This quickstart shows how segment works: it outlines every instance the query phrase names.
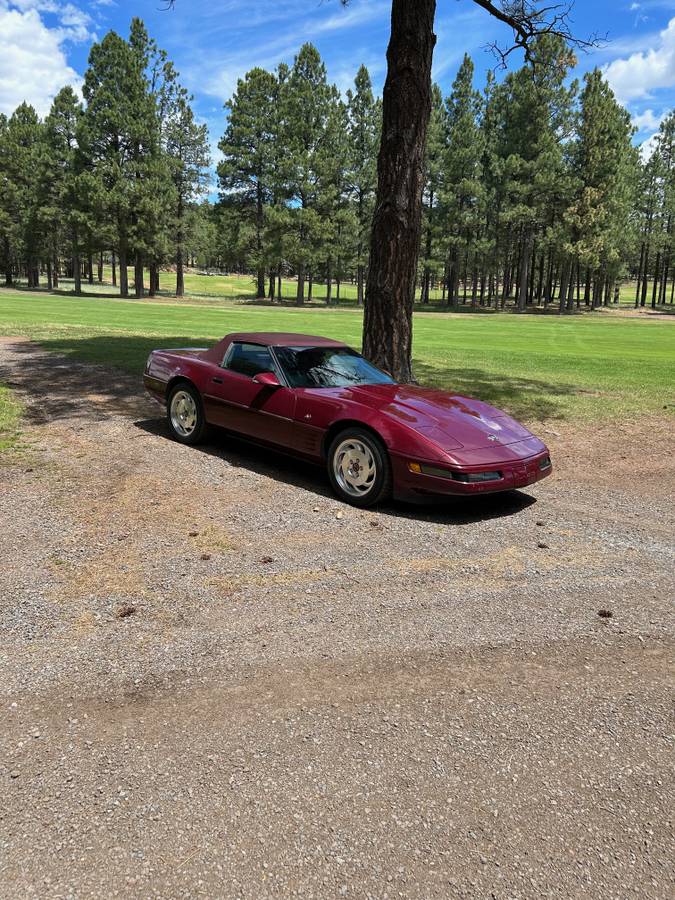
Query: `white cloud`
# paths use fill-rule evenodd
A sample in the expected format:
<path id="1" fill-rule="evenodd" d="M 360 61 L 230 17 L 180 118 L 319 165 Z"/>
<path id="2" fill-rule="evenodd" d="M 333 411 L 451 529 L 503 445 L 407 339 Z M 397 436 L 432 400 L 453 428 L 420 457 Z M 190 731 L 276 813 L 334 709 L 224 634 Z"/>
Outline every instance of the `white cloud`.
<path id="1" fill-rule="evenodd" d="M 666 29 L 659 33 L 655 46 L 633 53 L 625 59 L 617 59 L 602 68 L 604 74 L 617 97 L 623 101 L 648 97 L 655 89 L 675 87 L 675 18 L 671 18 Z"/>
<path id="2" fill-rule="evenodd" d="M 639 146 L 640 154 L 643 162 L 647 162 L 656 148 L 656 143 L 658 136 L 657 132 L 652 135 Z"/>
<path id="3" fill-rule="evenodd" d="M 65 40 L 73 39 L 73 26 L 65 24 L 62 28 L 51 29 L 46 26 L 41 18 L 38 8 L 45 10 L 46 4 L 24 0 L 10 8 L 8 3 L 0 0 L 0 111 L 9 115 L 22 101 L 32 104 L 41 116 L 47 113 L 53 97 L 66 83 L 78 88 L 81 81 L 80 77 L 68 64 L 62 46 Z"/>
<path id="4" fill-rule="evenodd" d="M 633 115 L 631 122 L 633 126 L 637 129 L 638 133 L 649 132 L 654 132 L 658 130 L 661 123 L 665 117 L 666 113 L 655 114 L 653 110 L 649 108 L 638 114 Z"/>

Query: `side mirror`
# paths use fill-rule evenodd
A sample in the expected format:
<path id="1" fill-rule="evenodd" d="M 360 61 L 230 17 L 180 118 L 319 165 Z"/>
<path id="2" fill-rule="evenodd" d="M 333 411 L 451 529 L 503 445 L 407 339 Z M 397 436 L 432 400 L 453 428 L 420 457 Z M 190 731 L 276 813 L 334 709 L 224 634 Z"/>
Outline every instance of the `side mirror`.
<path id="1" fill-rule="evenodd" d="M 271 372 L 261 372 L 253 377 L 253 382 L 259 385 L 267 387 L 281 387 L 280 383 L 275 373 Z"/>

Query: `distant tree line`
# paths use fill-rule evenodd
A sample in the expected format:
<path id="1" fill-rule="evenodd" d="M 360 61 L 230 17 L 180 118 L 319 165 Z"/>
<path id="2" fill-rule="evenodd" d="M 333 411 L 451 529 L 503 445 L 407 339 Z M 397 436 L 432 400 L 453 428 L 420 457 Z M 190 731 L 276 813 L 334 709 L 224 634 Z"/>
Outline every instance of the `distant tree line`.
<path id="1" fill-rule="evenodd" d="M 157 291 L 160 268 L 170 264 L 176 269 L 176 294 L 183 295 L 183 269 L 187 262 L 252 273 L 258 297 L 280 298 L 283 280 L 292 277 L 297 304 L 311 300 L 314 284 L 325 282 L 327 303 L 339 302 L 344 280 L 356 283 L 358 302 L 363 302 L 376 188 L 382 109 L 364 65 L 344 97 L 330 81 L 317 49 L 305 43 L 291 66 L 282 63 L 273 71 L 255 67 L 240 80 L 229 102 L 218 167 L 219 202 L 204 201 L 209 162 L 207 128 L 197 123 L 173 65 L 148 36 L 140 19 L 133 20 L 128 41 L 112 32 L 92 48 L 83 86 L 84 106 L 69 87 L 59 92 L 44 122 L 25 103 L 0 124 L 0 262 L 9 285 L 19 274 L 35 287 L 43 276 L 52 289 L 64 275 L 74 278 L 77 293 L 83 279 L 102 279 L 103 260 L 111 265 L 122 296 L 128 295 L 127 264 L 135 269 L 134 293 L 142 297 L 144 268 L 149 270 L 149 293 Z M 473 62 L 465 56 L 447 98 L 435 85 L 425 160 L 422 243 L 418 265 L 418 291 L 423 304 L 434 295 L 449 305 L 555 306 L 563 312 L 612 302 L 620 279 L 637 279 L 635 305 L 674 302 L 675 112 L 664 120 L 647 161 L 633 145 L 630 118 L 596 68 L 581 83 L 567 81 L 575 57 L 561 38 L 547 34 L 537 40 L 535 61 L 497 81 L 491 72 L 482 90 L 475 88 Z"/>
<path id="2" fill-rule="evenodd" d="M 101 42 L 92 46 L 83 85 L 84 106 L 70 86 L 59 91 L 46 118 L 42 122 L 32 107 L 23 102 L 8 119 L 0 115 L 0 260 L 6 284 L 12 284 L 17 273 L 25 275 L 29 286 L 36 287 L 45 272 L 48 289 L 57 288 L 61 276 L 73 277 L 76 294 L 81 292 L 82 278 L 103 280 L 103 253 L 112 266 L 112 278 L 122 296 L 129 296 L 127 266 L 135 267 L 134 292 L 139 298 L 144 292 L 144 268 L 149 269 L 149 294 L 157 292 L 160 267 L 170 261 L 176 268 L 176 294 L 183 294 L 183 267 L 198 229 L 199 208 L 197 203 L 205 188 L 209 160 L 207 128 L 195 121 L 187 91 L 180 85 L 174 65 L 149 37 L 141 20 L 133 19 L 128 41 L 110 31 Z"/>
<path id="3" fill-rule="evenodd" d="M 561 38 L 546 35 L 537 41 L 536 66 L 526 65 L 497 83 L 491 72 L 481 93 L 473 85 L 473 61 L 466 55 L 447 98 L 435 85 L 425 164 L 424 218 L 418 277 L 421 302 L 428 303 L 434 286 L 448 304 L 501 305 L 513 300 L 517 308 L 557 303 L 560 311 L 612 302 L 619 278 L 638 277 L 638 303 L 644 304 L 650 286 L 653 303 L 673 300 L 673 241 L 675 112 L 663 122 L 650 159 L 644 164 L 632 142 L 631 120 L 597 69 L 584 76 L 583 86 L 566 78 L 576 60 Z M 229 248 L 257 274 L 258 295 L 274 294 L 274 282 L 286 270 L 297 275 L 297 303 L 311 296 L 312 281 L 325 278 L 329 303 L 332 284 L 346 277 L 356 280 L 362 298 L 376 183 L 376 156 L 379 143 L 380 101 L 374 97 L 367 70 L 362 66 L 345 99 L 326 80 L 326 70 L 314 46 L 304 45 L 291 68 L 281 64 L 274 73 L 257 68 L 241 79 L 228 105 L 229 119 L 220 145 L 221 228 L 230 233 Z"/>

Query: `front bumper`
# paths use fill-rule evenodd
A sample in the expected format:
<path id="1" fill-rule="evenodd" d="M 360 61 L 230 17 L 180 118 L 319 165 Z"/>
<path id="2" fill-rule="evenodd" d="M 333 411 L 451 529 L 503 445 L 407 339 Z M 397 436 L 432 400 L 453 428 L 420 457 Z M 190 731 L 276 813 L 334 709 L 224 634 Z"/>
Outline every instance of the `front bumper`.
<path id="1" fill-rule="evenodd" d="M 412 460 L 408 457 L 391 454 L 394 490 L 395 495 L 401 499 L 412 499 L 427 496 L 451 496 L 493 493 L 526 487 L 550 475 L 553 470 L 548 449 L 527 458 L 465 466 L 456 466 Z M 457 479 L 484 472 L 498 472 L 500 477 L 494 480 L 473 482 Z M 419 462 L 423 468 L 433 467 L 437 471 L 443 470 L 443 475 L 430 474 L 424 471 L 417 473 L 410 471 L 407 465 L 411 462 Z"/>

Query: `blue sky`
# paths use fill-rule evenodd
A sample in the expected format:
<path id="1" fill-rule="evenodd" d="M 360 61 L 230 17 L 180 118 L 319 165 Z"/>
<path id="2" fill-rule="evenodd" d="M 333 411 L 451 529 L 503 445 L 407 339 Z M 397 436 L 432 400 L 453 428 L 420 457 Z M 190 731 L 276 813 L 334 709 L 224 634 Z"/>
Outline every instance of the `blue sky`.
<path id="1" fill-rule="evenodd" d="M 343 91 L 349 86 L 360 63 L 366 63 L 379 91 L 383 82 L 389 25 L 390 0 L 353 0 L 345 10 L 337 0 L 177 0 L 174 10 L 163 10 L 163 0 L 64 0 L 0 0 L 0 112 L 9 113 L 24 98 L 44 114 L 54 93 L 66 82 L 78 86 L 91 44 L 111 28 L 126 36 L 132 15 L 143 17 L 150 33 L 173 59 L 187 88 L 195 95 L 195 109 L 201 120 L 208 123 L 214 148 L 224 128 L 224 105 L 242 75 L 256 64 L 272 70 L 281 60 L 290 63 L 303 41 L 314 42 L 327 64 L 329 76 Z M 607 32 L 609 40 L 603 48 L 580 56 L 577 75 L 597 65 L 603 68 L 619 99 L 627 106 L 639 130 L 637 140 L 646 142 L 655 131 L 662 116 L 675 106 L 675 0 L 578 0 L 573 13 L 574 31 L 580 37 Z M 436 28 L 438 39 L 434 57 L 434 77 L 447 93 L 465 50 L 474 57 L 479 83 L 495 61 L 483 47 L 493 40 L 508 41 L 508 30 L 469 0 L 438 0 Z"/>

